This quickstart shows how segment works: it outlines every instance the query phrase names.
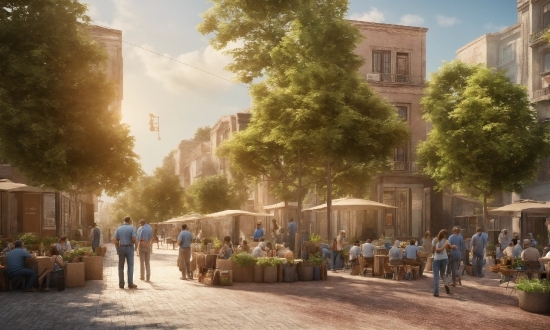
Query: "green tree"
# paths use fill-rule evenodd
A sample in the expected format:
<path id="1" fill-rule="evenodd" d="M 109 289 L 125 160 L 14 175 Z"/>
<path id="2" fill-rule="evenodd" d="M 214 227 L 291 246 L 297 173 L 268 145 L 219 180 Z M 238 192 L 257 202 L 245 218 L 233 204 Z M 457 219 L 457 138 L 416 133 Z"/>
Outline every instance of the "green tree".
<path id="1" fill-rule="evenodd" d="M 107 56 L 101 47 L 91 40 L 88 33 L 89 18 L 86 14 L 86 5 L 72 0 L 1 0 L 0 6 L 0 119 L 2 126 L 0 133 L 0 155 L 17 168 L 31 181 L 55 189 L 88 191 L 105 190 L 108 194 L 120 191 L 139 174 L 140 168 L 137 155 L 133 152 L 134 140 L 127 125 L 120 123 L 119 114 L 108 110 L 115 97 L 114 85 L 108 81 L 104 72 Z"/>
<path id="2" fill-rule="evenodd" d="M 199 127 L 195 132 L 193 140 L 196 141 L 210 141 L 210 137 L 211 129 L 209 126 L 204 126 L 206 127 Z"/>
<path id="3" fill-rule="evenodd" d="M 529 98 L 526 88 L 510 81 L 503 72 L 488 68 L 482 65 L 469 65 L 459 61 L 453 61 L 445 64 L 437 73 L 432 75 L 422 102 L 426 120 L 431 123 L 433 128 L 425 142 L 419 144 L 418 151 L 419 162 L 424 168 L 424 172 L 437 182 L 440 189 L 450 186 L 457 191 L 466 193 L 483 201 L 485 219 L 487 219 L 487 200 L 500 191 L 509 191 L 520 192 L 524 185 L 533 179 L 539 167 L 538 160 L 548 154 L 548 142 L 545 128 L 537 122 L 537 112 L 530 107 Z"/>
<path id="4" fill-rule="evenodd" d="M 117 198 L 112 209 L 112 216 L 118 220 L 123 218 L 124 216 L 129 215 L 136 219 L 145 219 L 152 222 L 162 221 L 185 214 L 186 209 L 184 203 L 184 191 L 180 184 L 178 176 L 175 173 L 175 167 L 174 150 L 164 158 L 162 166 L 155 169 L 153 175 L 149 176 L 144 175 L 120 195 Z"/>
<path id="5" fill-rule="evenodd" d="M 252 119 L 246 130 L 239 133 L 220 150 L 220 155 L 230 158 L 234 171 L 258 179 L 266 178 L 275 181 L 280 197 L 286 199 L 297 188 L 315 183 L 326 185 L 329 217 L 332 184 L 338 187 L 337 194 L 365 193 L 370 176 L 385 168 L 393 150 L 410 136 L 408 128 L 398 117 L 394 107 L 377 96 L 358 72 L 364 60 L 354 52 L 361 37 L 359 30 L 345 19 L 349 3 L 344 0 L 248 1 L 230 0 L 215 0 L 212 8 L 204 14 L 204 20 L 198 30 L 204 34 L 215 33 L 211 43 L 216 49 L 225 49 L 232 41 L 241 46 L 225 52 L 232 55 L 234 60 L 228 67 L 240 81 L 247 83 L 265 75 L 265 79 L 253 85 L 250 92 L 253 100 Z M 300 165 L 304 183 L 297 182 Z"/>
<path id="6" fill-rule="evenodd" d="M 198 179 L 186 190 L 185 199 L 187 206 L 190 211 L 204 214 L 222 211 L 226 209 L 238 209 L 245 200 L 247 194 L 243 194 L 236 186 L 238 181 L 234 180 L 230 183 L 225 175 L 216 175 Z"/>

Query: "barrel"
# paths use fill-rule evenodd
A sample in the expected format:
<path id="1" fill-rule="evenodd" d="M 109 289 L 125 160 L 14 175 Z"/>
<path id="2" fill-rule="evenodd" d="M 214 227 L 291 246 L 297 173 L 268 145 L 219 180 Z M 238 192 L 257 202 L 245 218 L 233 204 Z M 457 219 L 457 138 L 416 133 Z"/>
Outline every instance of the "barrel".
<path id="1" fill-rule="evenodd" d="M 313 280 L 315 281 L 319 281 L 321 278 L 321 267 L 319 266 L 313 266 Z"/>

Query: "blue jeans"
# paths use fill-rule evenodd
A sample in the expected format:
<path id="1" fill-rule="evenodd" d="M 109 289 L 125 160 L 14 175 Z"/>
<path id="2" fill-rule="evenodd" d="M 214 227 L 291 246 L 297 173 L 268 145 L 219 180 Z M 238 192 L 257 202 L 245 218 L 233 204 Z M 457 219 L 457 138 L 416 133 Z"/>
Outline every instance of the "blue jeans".
<path id="1" fill-rule="evenodd" d="M 340 264 L 340 262 L 338 262 L 342 259 L 341 257 L 341 253 L 338 251 L 333 251 L 332 254 L 332 259 L 331 257 L 332 265 L 332 269 L 337 269 Z"/>
<path id="2" fill-rule="evenodd" d="M 331 269 L 335 268 L 332 266 L 334 265 L 333 260 L 333 252 L 330 250 L 326 249 L 322 249 L 323 254 L 322 257 L 324 261 L 328 258 L 330 259 L 330 261 L 329 268 Z"/>
<path id="3" fill-rule="evenodd" d="M 476 273 L 475 275 L 480 276 L 482 275 L 483 264 L 483 260 L 484 258 L 483 253 L 478 253 L 474 252 L 473 255 L 473 262 L 475 267 Z"/>
<path id="4" fill-rule="evenodd" d="M 442 259 L 440 260 L 433 260 L 433 265 L 432 267 L 434 279 L 434 294 L 439 294 L 439 284 L 440 276 L 445 280 L 445 272 L 448 261 L 448 259 Z"/>
<path id="5" fill-rule="evenodd" d="M 30 277 L 27 282 L 26 287 L 28 289 L 32 288 L 33 285 L 37 278 L 37 273 L 33 270 L 26 268 L 22 268 L 22 269 L 9 273 L 8 276 L 11 279 L 19 277 L 25 277 L 29 276 Z"/>
<path id="6" fill-rule="evenodd" d="M 124 277 L 124 267 L 125 261 L 127 261 L 128 267 L 128 285 L 133 284 L 134 257 L 134 250 L 133 246 L 119 246 L 119 267 L 118 265 L 119 272 L 119 286 L 125 286 Z"/>

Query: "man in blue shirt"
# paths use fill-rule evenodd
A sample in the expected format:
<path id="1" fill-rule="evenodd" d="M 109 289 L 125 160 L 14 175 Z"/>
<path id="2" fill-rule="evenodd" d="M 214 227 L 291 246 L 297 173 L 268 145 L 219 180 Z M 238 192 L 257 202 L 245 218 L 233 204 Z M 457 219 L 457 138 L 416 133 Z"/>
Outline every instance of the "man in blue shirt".
<path id="1" fill-rule="evenodd" d="M 19 277 L 29 277 L 25 290 L 27 292 L 34 292 L 35 290 L 33 287 L 35 280 L 36 282 L 37 275 L 35 271 L 25 267 L 25 260 L 28 258 L 36 258 L 30 255 L 27 251 L 23 249 L 23 242 L 20 240 L 16 240 L 14 243 L 14 248 L 8 255 L 6 260 L 7 264 L 7 274 L 10 280 L 11 279 Z"/>
<path id="2" fill-rule="evenodd" d="M 119 287 L 123 289 L 125 285 L 124 278 L 124 267 L 125 261 L 127 261 L 128 267 L 128 288 L 133 289 L 138 287 L 133 282 L 134 258 L 134 250 L 133 246 L 136 241 L 136 233 L 134 229 L 131 224 L 131 218 L 128 216 L 124 218 L 124 224 L 117 228 L 115 232 L 115 238 L 118 243 L 119 247 Z"/>
<path id="3" fill-rule="evenodd" d="M 177 244 L 179 245 L 179 255 L 178 262 L 179 268 L 182 274 L 181 280 L 189 280 L 193 279 L 193 275 L 190 266 L 191 248 L 191 244 L 193 237 L 192 233 L 187 230 L 187 226 L 188 225 L 184 224 L 181 226 L 182 230 L 178 236 Z M 211 265 L 207 265 L 208 268 Z"/>
<path id="4" fill-rule="evenodd" d="M 471 241 L 471 248 L 473 255 L 474 266 L 473 270 L 475 270 L 475 275 L 480 276 L 478 277 L 483 277 L 482 271 L 484 262 L 484 258 L 485 250 L 487 243 L 487 239 L 483 232 L 482 227 L 476 227 L 476 234 L 473 235 Z"/>
<path id="5" fill-rule="evenodd" d="M 287 227 L 287 229 L 289 244 L 290 249 L 294 252 L 296 252 L 295 240 L 295 236 L 297 231 L 297 227 L 295 222 L 294 221 L 292 217 L 290 220 L 289 218 L 289 223 Z"/>
<path id="6" fill-rule="evenodd" d="M 92 247 L 93 252 L 95 252 L 96 246 L 97 248 L 100 244 L 100 230 L 101 229 L 97 228 L 96 222 L 92 223 L 92 229 L 91 233 Z"/>
<path id="7" fill-rule="evenodd" d="M 142 219 L 140 222 L 140 227 L 137 232 L 137 237 L 139 254 L 140 264 L 140 280 L 150 282 L 150 261 L 151 243 L 153 236 L 153 231 L 150 225 L 148 224 Z M 145 274 L 147 275 L 145 280 Z"/>
<path id="8" fill-rule="evenodd" d="M 257 227 L 255 231 L 254 232 L 254 237 L 253 235 L 254 242 L 258 242 L 260 239 L 260 238 L 264 237 L 264 231 L 262 227 L 261 226 L 261 221 L 258 221 L 257 223 Z"/>
<path id="9" fill-rule="evenodd" d="M 403 263 L 404 265 L 419 266 L 419 272 L 418 276 L 422 277 L 423 276 L 423 272 L 425 265 L 425 263 L 420 260 L 418 253 L 420 252 L 420 248 L 416 245 L 416 241 L 415 239 L 411 239 L 408 245 L 405 247 L 404 252 L 404 256 Z"/>
<path id="10" fill-rule="evenodd" d="M 450 258 L 449 258 L 451 270 L 452 278 L 452 286 L 456 286 L 457 279 L 461 286 L 461 279 L 458 273 L 458 269 L 459 269 L 462 256 L 464 249 L 464 243 L 462 235 L 460 232 L 460 227 L 456 226 L 453 229 L 453 234 L 449 238 L 449 244 L 457 246 L 457 249 L 452 249 L 450 252 Z"/>

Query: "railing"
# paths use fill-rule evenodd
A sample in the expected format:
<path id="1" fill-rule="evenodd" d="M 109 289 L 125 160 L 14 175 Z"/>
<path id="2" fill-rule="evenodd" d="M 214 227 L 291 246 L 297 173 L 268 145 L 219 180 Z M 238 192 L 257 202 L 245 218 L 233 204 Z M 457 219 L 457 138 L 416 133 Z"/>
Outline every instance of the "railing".
<path id="1" fill-rule="evenodd" d="M 425 83 L 423 77 L 419 76 L 405 75 L 401 74 L 379 73 L 368 73 L 365 77 L 368 82 L 379 83 L 405 84 L 417 85 L 421 85 Z"/>
<path id="2" fill-rule="evenodd" d="M 548 27 L 538 32 L 534 33 L 530 35 L 530 43 L 532 44 L 537 42 L 541 40 L 545 33 L 550 30 L 550 27 Z"/>
<path id="3" fill-rule="evenodd" d="M 394 161 L 393 164 L 393 171 L 409 171 L 418 172 L 422 170 L 421 166 L 416 163 L 417 162 L 399 161 Z"/>
<path id="4" fill-rule="evenodd" d="M 542 88 L 544 89 L 534 91 L 533 94 L 532 101 L 536 101 L 536 100 L 546 96 L 550 95 L 550 87 L 549 87 Z"/>

